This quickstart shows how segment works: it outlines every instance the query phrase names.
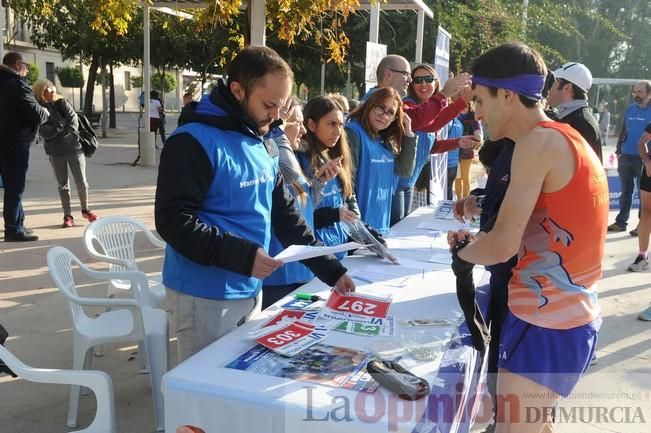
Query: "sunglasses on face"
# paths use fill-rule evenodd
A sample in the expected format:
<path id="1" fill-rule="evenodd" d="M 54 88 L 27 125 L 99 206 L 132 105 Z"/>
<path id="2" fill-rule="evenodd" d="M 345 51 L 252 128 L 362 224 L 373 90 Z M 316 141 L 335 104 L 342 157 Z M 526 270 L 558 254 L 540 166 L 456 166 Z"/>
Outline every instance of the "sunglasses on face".
<path id="1" fill-rule="evenodd" d="M 426 75 L 428 76 L 423 76 L 413 77 L 413 79 L 412 79 L 414 84 L 419 84 L 426 83 L 430 84 L 436 81 L 435 77 L 431 75 Z"/>
<path id="2" fill-rule="evenodd" d="M 387 109 L 383 106 L 381 105 L 377 105 L 373 107 L 373 111 L 377 116 L 381 116 L 385 115 L 387 118 L 391 120 L 395 118 L 396 114 L 396 112 L 392 109 Z"/>

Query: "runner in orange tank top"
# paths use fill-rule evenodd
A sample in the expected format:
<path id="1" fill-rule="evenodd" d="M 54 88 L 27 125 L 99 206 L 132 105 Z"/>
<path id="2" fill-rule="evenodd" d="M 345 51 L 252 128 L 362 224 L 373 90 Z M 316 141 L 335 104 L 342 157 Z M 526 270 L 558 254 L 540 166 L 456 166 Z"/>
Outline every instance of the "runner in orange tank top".
<path id="1" fill-rule="evenodd" d="M 551 121 L 544 113 L 541 102 L 543 87 L 548 73 L 543 59 L 535 50 L 521 43 L 509 43 L 497 47 L 481 55 L 473 64 L 473 98 L 476 104 L 476 118 L 486 124 L 491 140 L 509 137 L 515 141 L 510 184 L 492 230 L 472 238 L 466 247 L 460 241 L 470 238 L 468 232 L 448 233 L 448 239 L 457 260 L 486 265 L 504 262 L 517 253 L 518 261 L 509 284 L 509 310 L 500 340 L 498 384 L 497 432 L 554 432 L 550 408 L 562 397 L 567 397 L 587 367 L 594 351 L 600 321 L 596 285 L 601 275 L 608 210 L 608 190 L 604 170 L 584 139 L 569 126 Z M 534 419 L 526 417 L 532 410 L 543 415 Z"/>

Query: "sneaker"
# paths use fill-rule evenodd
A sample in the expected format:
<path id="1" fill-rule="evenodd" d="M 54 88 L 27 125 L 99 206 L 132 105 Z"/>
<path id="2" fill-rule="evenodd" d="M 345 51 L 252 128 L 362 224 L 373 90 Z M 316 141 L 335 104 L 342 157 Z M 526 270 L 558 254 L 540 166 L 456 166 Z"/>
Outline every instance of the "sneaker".
<path id="1" fill-rule="evenodd" d="M 651 321 L 651 307 L 649 307 L 638 315 L 638 320 L 645 321 Z"/>
<path id="2" fill-rule="evenodd" d="M 62 225 L 62 228 L 66 228 L 73 227 L 74 225 L 74 220 L 73 216 L 69 215 L 67 215 L 64 217 L 64 221 Z"/>
<path id="3" fill-rule="evenodd" d="M 636 226 L 636 228 L 630 231 L 629 230 L 629 234 L 633 237 L 638 237 L 638 229 Z"/>
<path id="4" fill-rule="evenodd" d="M 89 210 L 82 210 L 82 216 L 90 222 L 92 222 L 99 218 L 98 217 L 96 214 Z"/>
<path id="5" fill-rule="evenodd" d="M 614 223 L 610 225 L 609 225 L 607 229 L 608 232 L 621 232 L 625 231 L 625 227 L 623 227 L 617 224 L 618 223 Z"/>
<path id="6" fill-rule="evenodd" d="M 644 256 L 640 255 L 638 255 L 633 264 L 630 265 L 627 269 L 628 271 L 633 272 L 639 272 L 648 268 L 648 261 Z"/>

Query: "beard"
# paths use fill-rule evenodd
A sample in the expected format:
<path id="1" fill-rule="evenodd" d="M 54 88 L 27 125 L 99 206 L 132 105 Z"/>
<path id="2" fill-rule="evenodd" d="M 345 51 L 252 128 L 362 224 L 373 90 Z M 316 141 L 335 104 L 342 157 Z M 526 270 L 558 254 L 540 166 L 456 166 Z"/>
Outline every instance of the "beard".
<path id="1" fill-rule="evenodd" d="M 639 97 L 640 96 L 636 96 L 632 99 L 636 102 L 634 103 L 641 104 L 643 102 L 643 98 Z"/>
<path id="2" fill-rule="evenodd" d="M 248 98 L 245 98 L 241 103 L 242 108 L 243 110 L 258 129 L 258 133 L 261 135 L 265 135 L 269 130 L 269 126 L 274 120 L 270 118 L 263 120 L 258 120 L 253 116 L 251 111 L 249 107 Z"/>

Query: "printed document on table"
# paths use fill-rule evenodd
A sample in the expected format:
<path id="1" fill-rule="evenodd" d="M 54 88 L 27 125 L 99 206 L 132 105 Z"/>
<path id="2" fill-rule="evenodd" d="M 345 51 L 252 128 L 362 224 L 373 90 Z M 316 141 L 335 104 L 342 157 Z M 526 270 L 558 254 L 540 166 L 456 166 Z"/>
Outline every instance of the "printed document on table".
<path id="1" fill-rule="evenodd" d="M 336 253 L 365 247 L 364 245 L 354 242 L 349 242 L 344 244 L 333 246 L 319 246 L 297 245 L 292 245 L 287 248 L 274 257 L 274 259 L 279 260 L 285 263 L 293 262 Z"/>

